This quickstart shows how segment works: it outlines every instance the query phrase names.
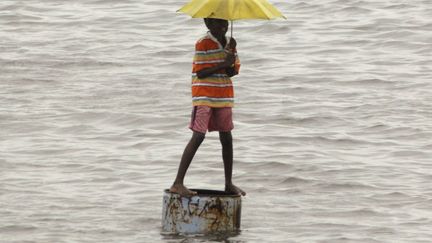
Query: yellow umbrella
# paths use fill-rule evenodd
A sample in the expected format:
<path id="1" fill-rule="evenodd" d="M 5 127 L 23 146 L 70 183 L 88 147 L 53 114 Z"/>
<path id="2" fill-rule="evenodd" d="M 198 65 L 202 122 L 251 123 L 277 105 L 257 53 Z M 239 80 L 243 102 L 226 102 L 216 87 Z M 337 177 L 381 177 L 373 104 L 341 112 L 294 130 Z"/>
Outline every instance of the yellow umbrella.
<path id="1" fill-rule="evenodd" d="M 229 20 L 231 21 L 231 37 L 232 35 L 232 21 L 242 19 L 263 19 L 286 18 L 272 5 L 266 0 L 193 0 L 177 11 L 182 12 L 187 14 L 194 18 L 215 18 Z"/>

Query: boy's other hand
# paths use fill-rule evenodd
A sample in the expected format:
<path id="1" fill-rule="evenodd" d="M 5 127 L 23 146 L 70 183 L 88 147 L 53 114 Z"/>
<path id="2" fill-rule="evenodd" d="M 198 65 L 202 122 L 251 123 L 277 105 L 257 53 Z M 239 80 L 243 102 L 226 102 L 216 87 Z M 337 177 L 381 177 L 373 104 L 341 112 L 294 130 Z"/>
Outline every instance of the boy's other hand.
<path id="1" fill-rule="evenodd" d="M 233 51 L 236 47 L 237 43 L 235 39 L 231 37 L 230 41 L 229 42 L 229 47 L 228 45 L 229 50 Z"/>
<path id="2" fill-rule="evenodd" d="M 229 51 L 226 51 L 227 55 L 223 64 L 224 64 L 225 67 L 230 67 L 234 65 L 236 59 L 234 53 Z"/>

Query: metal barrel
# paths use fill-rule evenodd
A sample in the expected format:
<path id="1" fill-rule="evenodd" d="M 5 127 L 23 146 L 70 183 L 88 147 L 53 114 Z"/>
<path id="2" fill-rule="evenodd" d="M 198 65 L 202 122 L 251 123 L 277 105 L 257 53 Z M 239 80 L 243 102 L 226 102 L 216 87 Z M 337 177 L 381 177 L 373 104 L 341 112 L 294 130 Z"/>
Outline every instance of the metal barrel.
<path id="1" fill-rule="evenodd" d="M 199 193 L 194 196 L 181 196 L 166 189 L 163 198 L 162 223 L 162 233 L 207 234 L 225 232 L 237 232 L 240 230 L 241 213 L 241 196 L 232 194 L 222 191 L 198 189 L 190 189 Z"/>

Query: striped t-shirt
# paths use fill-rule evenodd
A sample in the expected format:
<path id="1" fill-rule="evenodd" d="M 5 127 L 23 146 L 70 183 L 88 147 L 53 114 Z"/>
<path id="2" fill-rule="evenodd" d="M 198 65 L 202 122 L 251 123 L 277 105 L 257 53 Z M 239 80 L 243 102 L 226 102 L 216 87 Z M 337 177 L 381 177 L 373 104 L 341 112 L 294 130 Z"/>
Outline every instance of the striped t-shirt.
<path id="1" fill-rule="evenodd" d="M 222 69 L 215 73 L 203 79 L 199 79 L 196 74 L 200 70 L 218 65 L 220 63 L 224 62 L 227 54 L 222 46 L 216 38 L 209 32 L 205 36 L 196 42 L 195 49 L 195 53 L 193 61 L 192 80 L 192 100 L 193 106 L 197 106 L 202 105 L 212 107 L 232 107 L 234 103 L 234 94 L 232 81 L 224 69 Z M 236 58 L 234 67 L 238 73 L 240 66 L 240 62 L 238 58 L 236 50 L 234 50 Z M 227 44 L 229 40 L 229 37 L 227 37 Z"/>

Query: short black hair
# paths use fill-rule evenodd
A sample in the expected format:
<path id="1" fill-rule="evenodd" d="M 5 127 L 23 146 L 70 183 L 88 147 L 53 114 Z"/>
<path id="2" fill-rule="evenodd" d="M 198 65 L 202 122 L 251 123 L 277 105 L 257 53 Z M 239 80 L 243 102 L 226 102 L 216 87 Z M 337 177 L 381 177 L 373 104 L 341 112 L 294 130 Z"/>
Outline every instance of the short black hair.
<path id="1" fill-rule="evenodd" d="M 212 20 L 212 18 L 204 18 L 205 25 L 206 25 L 208 29 L 209 27 L 209 25 Z"/>
<path id="2" fill-rule="evenodd" d="M 209 27 L 212 23 L 220 21 L 228 21 L 224 19 L 212 18 L 204 18 L 205 25 L 210 29 Z"/>

